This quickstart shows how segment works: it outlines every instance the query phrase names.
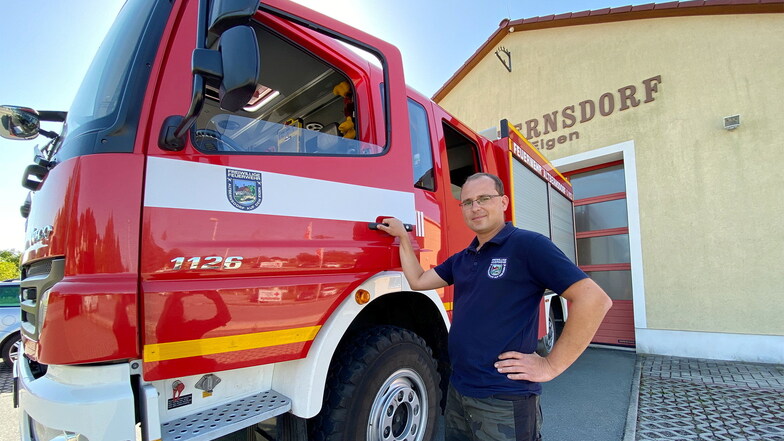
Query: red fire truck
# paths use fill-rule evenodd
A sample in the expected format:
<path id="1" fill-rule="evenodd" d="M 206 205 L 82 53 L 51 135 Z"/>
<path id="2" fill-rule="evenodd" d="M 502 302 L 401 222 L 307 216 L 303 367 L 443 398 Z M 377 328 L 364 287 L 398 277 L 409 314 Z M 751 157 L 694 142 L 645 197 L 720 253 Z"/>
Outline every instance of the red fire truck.
<path id="1" fill-rule="evenodd" d="M 445 349 L 453 298 L 452 288 L 423 292 L 412 291 L 403 276 L 394 239 L 374 228 L 381 219 L 394 215 L 409 224 L 421 263 L 428 269 L 465 247 L 474 235 L 464 225 L 458 199 L 464 178 L 480 170 L 501 175 L 513 200 L 508 219 L 519 226 L 545 233 L 574 259 L 574 234 L 570 184 L 505 120 L 495 141 L 479 136 L 421 94 L 405 87 L 400 53 L 389 44 L 288 1 L 128 0 L 99 50 L 68 113 L 9 106 L 0 107 L 0 134 L 12 139 L 52 138 L 25 172 L 23 183 L 32 193 L 22 210 L 28 221 L 21 284 L 23 352 L 14 370 L 24 440 L 189 440 L 262 434 L 257 423 L 278 416 L 277 439 L 356 440 L 430 440 L 449 370 Z M 567 314 L 564 302 L 549 294 L 542 302 L 540 322 L 541 350 L 547 352 Z M 40 121 L 64 121 L 61 134 L 41 129 Z"/>

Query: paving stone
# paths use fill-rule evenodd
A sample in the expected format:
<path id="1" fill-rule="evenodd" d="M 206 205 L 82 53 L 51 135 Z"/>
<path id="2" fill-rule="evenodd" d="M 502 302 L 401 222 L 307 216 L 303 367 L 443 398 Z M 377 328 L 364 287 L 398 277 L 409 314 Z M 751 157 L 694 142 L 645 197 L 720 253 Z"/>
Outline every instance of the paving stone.
<path id="1" fill-rule="evenodd" d="M 13 376 L 11 368 L 6 367 L 4 364 L 0 363 L 0 393 L 13 393 Z"/>
<path id="2" fill-rule="evenodd" d="M 681 440 L 784 441 L 784 366 L 778 365 L 730 362 L 659 356 L 641 355 L 641 373 L 636 432 L 636 439 L 640 441 Z"/>

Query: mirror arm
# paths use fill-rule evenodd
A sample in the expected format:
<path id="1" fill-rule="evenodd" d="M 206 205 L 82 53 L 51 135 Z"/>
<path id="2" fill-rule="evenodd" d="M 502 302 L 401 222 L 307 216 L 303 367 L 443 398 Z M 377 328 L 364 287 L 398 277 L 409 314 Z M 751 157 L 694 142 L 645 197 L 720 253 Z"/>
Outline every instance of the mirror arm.
<path id="1" fill-rule="evenodd" d="M 203 107 L 206 86 L 204 78 L 197 72 L 199 68 L 195 63 L 197 59 L 197 53 L 205 49 L 208 24 L 209 5 L 207 0 L 199 0 L 196 36 L 196 46 L 192 58 L 193 88 L 191 103 L 188 111 L 185 116 L 171 116 L 167 118 L 162 126 L 158 144 L 161 149 L 172 151 L 181 151 L 185 145 L 185 135 L 197 118 Z"/>
<path id="2" fill-rule="evenodd" d="M 200 48 L 194 50 L 192 58 L 192 72 L 194 76 L 194 80 L 193 95 L 190 108 L 177 128 L 172 132 L 175 138 L 181 139 L 190 128 L 202 110 L 205 94 L 206 80 L 221 80 L 223 73 L 221 55 L 218 51 Z"/>
<path id="3" fill-rule="evenodd" d="M 203 107 L 204 99 L 204 80 L 201 75 L 194 75 L 193 80 L 193 94 L 190 107 L 185 116 L 170 116 L 165 120 L 159 140 L 159 147 L 165 150 L 172 151 L 179 151 L 183 149 L 185 145 L 185 135 L 197 118 Z"/>
<path id="4" fill-rule="evenodd" d="M 56 139 L 59 135 L 55 132 L 50 131 L 42 129 L 39 128 L 39 134 L 40 134 L 50 139 Z"/>

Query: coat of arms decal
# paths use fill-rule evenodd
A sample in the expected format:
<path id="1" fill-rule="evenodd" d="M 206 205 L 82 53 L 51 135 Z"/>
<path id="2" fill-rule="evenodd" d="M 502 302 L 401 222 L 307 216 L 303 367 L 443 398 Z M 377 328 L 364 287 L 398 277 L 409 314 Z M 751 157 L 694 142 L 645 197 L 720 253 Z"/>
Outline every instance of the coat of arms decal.
<path id="1" fill-rule="evenodd" d="M 244 211 L 250 211 L 255 209 L 262 203 L 262 180 L 261 173 L 249 171 L 232 169 L 226 169 L 226 181 L 227 197 L 229 201 L 234 207 Z"/>
<path id="2" fill-rule="evenodd" d="M 507 258 L 493 258 L 488 268 L 488 277 L 495 279 L 502 277 L 505 272 L 507 265 Z"/>

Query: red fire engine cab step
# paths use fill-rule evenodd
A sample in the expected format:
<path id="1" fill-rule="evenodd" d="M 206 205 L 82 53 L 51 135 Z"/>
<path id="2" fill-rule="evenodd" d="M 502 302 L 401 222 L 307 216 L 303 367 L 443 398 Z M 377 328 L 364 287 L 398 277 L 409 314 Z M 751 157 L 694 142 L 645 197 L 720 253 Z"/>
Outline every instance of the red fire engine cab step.
<path id="1" fill-rule="evenodd" d="M 170 441 L 187 440 L 191 441 L 204 440 L 210 440 L 233 432 L 287 412 L 291 409 L 291 400 L 274 390 L 269 390 L 200 412 L 171 421 L 162 425 L 161 430 L 163 441 Z"/>

